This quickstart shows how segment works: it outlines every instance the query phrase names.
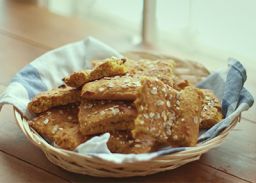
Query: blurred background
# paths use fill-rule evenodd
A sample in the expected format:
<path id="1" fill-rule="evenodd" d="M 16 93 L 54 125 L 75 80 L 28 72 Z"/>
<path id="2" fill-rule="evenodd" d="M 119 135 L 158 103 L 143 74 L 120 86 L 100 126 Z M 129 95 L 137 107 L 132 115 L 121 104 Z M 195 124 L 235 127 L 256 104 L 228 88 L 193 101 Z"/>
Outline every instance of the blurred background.
<path id="1" fill-rule="evenodd" d="M 164 52 L 170 52 L 175 55 L 188 57 L 191 59 L 203 59 L 207 57 L 209 59 L 225 59 L 230 56 L 243 60 L 252 61 L 256 59 L 256 55 L 254 50 L 256 47 L 256 23 L 254 20 L 256 13 L 255 9 L 256 5 L 256 0 L 214 0 L 144 0 L 56 0 L 42 0 L 37 3 L 47 8 L 51 11 L 66 16 L 76 16 L 85 21 L 89 19 L 95 22 L 113 29 L 113 32 L 118 31 L 122 33 L 123 41 L 127 42 L 127 47 L 119 49 L 131 48 L 128 45 L 136 46 L 142 40 L 143 8 L 146 2 L 154 6 L 147 9 L 147 15 L 150 19 L 149 26 L 144 27 L 152 30 L 144 30 L 144 32 L 148 31 L 152 38 L 149 46 L 156 50 L 160 50 Z"/>

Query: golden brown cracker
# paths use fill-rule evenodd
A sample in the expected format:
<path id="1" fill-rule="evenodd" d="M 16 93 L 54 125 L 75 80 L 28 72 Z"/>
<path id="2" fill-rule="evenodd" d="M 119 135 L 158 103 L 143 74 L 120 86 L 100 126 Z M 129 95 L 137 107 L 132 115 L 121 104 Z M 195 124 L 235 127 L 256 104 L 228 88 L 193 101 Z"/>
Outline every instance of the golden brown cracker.
<path id="1" fill-rule="evenodd" d="M 200 129 L 207 129 L 211 127 L 220 121 L 223 117 L 221 110 L 221 104 L 219 100 L 214 94 L 212 91 L 205 89 L 201 89 L 202 93 L 203 91 L 204 98 L 203 102 L 203 106 L 200 119 Z"/>
<path id="2" fill-rule="evenodd" d="M 196 88 L 192 86 L 189 86 L 182 90 L 177 94 L 176 99 L 175 106 L 174 104 L 176 111 L 176 116 L 173 123 L 172 128 L 172 134 L 169 140 L 170 144 L 174 146 L 195 146 L 197 143 L 197 141 L 199 133 L 199 129 L 200 117 L 202 106 L 202 94 L 199 89 Z"/>
<path id="3" fill-rule="evenodd" d="M 41 113 L 53 107 L 75 103 L 80 101 L 80 90 L 75 89 L 73 88 L 67 87 L 65 88 L 61 88 L 53 89 L 49 91 L 42 92 L 35 96 L 32 100 L 28 105 L 28 110 L 33 113 Z"/>
<path id="4" fill-rule="evenodd" d="M 162 143 L 166 143 L 171 132 L 171 126 L 173 122 L 172 119 L 174 114 L 171 111 L 172 104 L 175 100 L 176 95 L 176 91 L 166 85 L 158 79 L 146 78 L 142 78 L 142 86 L 138 93 L 138 97 L 135 103 L 138 113 L 138 115 L 135 121 L 135 127 L 132 132 L 135 139 L 139 139 L 142 140 L 141 135 L 144 139 L 146 135 L 153 138 L 152 139 L 158 142 Z"/>
<path id="5" fill-rule="evenodd" d="M 130 131 L 117 131 L 110 133 L 110 138 L 107 144 L 109 149 L 112 153 L 118 153 L 131 154 L 135 154 L 146 153 L 152 151 L 152 147 L 150 144 L 144 143 L 148 140 L 147 139 L 143 139 L 143 141 L 138 141 L 138 139 L 134 139 Z"/>
<path id="6" fill-rule="evenodd" d="M 80 130 L 82 134 L 87 135 L 97 134 L 107 132 L 118 130 L 125 130 L 133 128 L 133 121 L 137 114 L 137 112 L 135 108 L 130 103 L 118 101 L 92 101 L 82 100 L 80 107 L 79 114 L 79 116 Z"/>
<path id="7" fill-rule="evenodd" d="M 127 75 L 123 76 L 116 76 L 112 78 L 106 78 L 92 82 L 85 84 L 82 89 L 81 96 L 81 97 L 85 99 L 106 100 L 125 100 L 132 101 L 136 99 L 137 91 L 137 90 L 141 85 L 140 81 L 140 77 L 135 77 Z"/>
<path id="8" fill-rule="evenodd" d="M 63 106 L 54 108 L 47 111 L 41 114 L 30 121 L 29 120 L 29 125 L 41 135 L 54 143 L 58 146 L 65 149 L 71 150 L 75 149 L 78 145 L 84 142 L 87 138 L 80 133 L 79 130 L 78 117 L 77 119 L 78 111 L 78 106 L 76 105 L 70 105 L 66 106 Z"/>
<path id="9" fill-rule="evenodd" d="M 69 86 L 78 88 L 79 87 L 80 87 L 86 83 L 92 81 L 100 79 L 104 77 L 109 77 L 119 75 L 125 75 L 123 74 L 127 73 L 127 69 L 125 65 L 124 64 L 126 60 L 122 58 L 121 59 L 112 57 L 107 59 L 106 59 L 100 64 L 92 70 L 90 71 L 85 71 L 75 72 L 69 76 L 68 76 L 64 78 L 64 82 Z"/>

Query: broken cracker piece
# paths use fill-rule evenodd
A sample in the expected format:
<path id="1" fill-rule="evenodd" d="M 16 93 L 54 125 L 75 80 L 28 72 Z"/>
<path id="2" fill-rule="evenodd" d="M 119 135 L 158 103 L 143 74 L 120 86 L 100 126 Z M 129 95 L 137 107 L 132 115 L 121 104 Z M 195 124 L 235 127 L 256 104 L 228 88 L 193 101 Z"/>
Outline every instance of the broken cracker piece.
<path id="1" fill-rule="evenodd" d="M 186 87 L 178 93 L 176 97 L 176 101 L 174 105 L 174 110 L 176 110 L 176 120 L 174 120 L 172 127 L 172 134 L 170 138 L 169 139 L 170 144 L 173 146 L 196 146 L 199 133 L 200 115 L 201 114 L 203 97 L 202 92 L 198 89 L 192 86 L 187 86 L 189 87 Z"/>
<path id="2" fill-rule="evenodd" d="M 127 69 L 125 65 L 124 64 L 126 60 L 124 58 L 118 59 L 120 58 L 111 57 L 113 58 L 109 58 L 102 61 L 104 62 L 102 63 L 90 71 L 85 71 L 75 72 L 69 76 L 64 78 L 64 82 L 69 86 L 78 88 L 85 84 L 86 83 L 103 78 L 104 77 L 109 77 L 119 75 L 125 75 L 123 74 L 127 73 Z"/>
<path id="3" fill-rule="evenodd" d="M 94 101 L 82 100 L 80 107 L 79 114 L 79 116 L 80 130 L 82 134 L 87 135 L 97 134 L 118 130 L 125 130 L 133 128 L 134 123 L 133 122 L 133 121 L 137 114 L 137 110 L 132 107 L 131 103 L 116 101 Z"/>
<path id="4" fill-rule="evenodd" d="M 201 89 L 201 90 L 203 93 L 204 97 L 203 102 L 203 106 L 200 118 L 200 129 L 206 129 L 210 128 L 217 123 L 220 122 L 223 117 L 221 110 L 221 104 L 219 100 L 214 94 L 212 91 L 205 89 Z"/>
<path id="5" fill-rule="evenodd" d="M 28 105 L 28 110 L 33 113 L 37 113 L 36 114 L 44 112 L 53 107 L 75 103 L 80 101 L 80 90 L 75 89 L 73 88 L 67 87 L 65 88 L 61 88 L 53 89 L 49 91 L 42 92 L 35 96 L 32 100 Z"/>
<path id="6" fill-rule="evenodd" d="M 92 82 L 85 84 L 82 89 L 81 96 L 81 97 L 85 99 L 104 100 L 123 100 L 132 101 L 136 99 L 137 91 L 137 90 L 141 85 L 140 81 L 140 77 L 130 76 L 124 75 L 126 76 L 116 76 L 112 78 L 106 78 Z"/>
<path id="7" fill-rule="evenodd" d="M 41 135 L 54 143 L 58 146 L 65 149 L 71 150 L 75 149 L 78 145 L 86 141 L 87 137 L 83 136 L 79 131 L 79 127 L 77 115 L 78 115 L 78 106 L 76 105 L 66 105 L 68 106 L 63 106 L 54 108 L 42 113 L 38 116 L 28 122 L 30 126 L 31 127 Z"/>

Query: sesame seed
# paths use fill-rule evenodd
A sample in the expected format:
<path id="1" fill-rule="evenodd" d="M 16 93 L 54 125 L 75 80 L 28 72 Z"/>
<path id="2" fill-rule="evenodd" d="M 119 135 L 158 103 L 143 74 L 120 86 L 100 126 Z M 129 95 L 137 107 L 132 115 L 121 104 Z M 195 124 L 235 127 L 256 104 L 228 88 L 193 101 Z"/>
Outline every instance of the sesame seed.
<path id="1" fill-rule="evenodd" d="M 183 122 L 186 120 L 183 118 L 180 120 Z"/>
<path id="2" fill-rule="evenodd" d="M 180 101 L 178 99 L 176 102 L 177 105 L 180 105 Z"/>
<path id="3" fill-rule="evenodd" d="M 129 77 L 128 79 L 127 77 L 125 80 L 124 78 L 124 83 L 129 83 L 130 81 Z"/>
<path id="4" fill-rule="evenodd" d="M 108 85 L 109 89 L 110 88 L 114 87 L 114 85 L 111 81 Z"/>
<path id="5" fill-rule="evenodd" d="M 54 135 L 58 130 L 59 129 L 58 125 L 55 125 L 52 129 L 52 131 L 51 131 Z"/>
<path id="6" fill-rule="evenodd" d="M 157 128 L 153 127 L 152 126 L 151 131 L 155 131 L 156 129 Z"/>
<path id="7" fill-rule="evenodd" d="M 64 129 L 62 128 L 57 129 L 61 131 Z"/>
<path id="8" fill-rule="evenodd" d="M 135 144 L 135 147 L 140 148 L 142 146 L 139 144 Z"/>
<path id="9" fill-rule="evenodd" d="M 166 92 L 166 88 L 162 88 L 162 90 L 165 94 Z"/>
<path id="10" fill-rule="evenodd" d="M 140 81 L 136 81 L 131 83 L 135 86 L 141 86 L 141 85 Z"/>
<path id="11" fill-rule="evenodd" d="M 165 130 L 166 134 L 170 136 L 171 134 L 171 126 L 167 124 L 165 127 Z"/>
<path id="12" fill-rule="evenodd" d="M 64 114 L 64 113 L 61 109 L 59 112 L 60 114 Z"/>
<path id="13" fill-rule="evenodd" d="M 101 87 L 98 89 L 100 93 L 101 92 L 102 92 L 106 89 Z"/>
<path id="14" fill-rule="evenodd" d="M 194 117 L 193 121 L 194 121 L 195 124 L 197 124 L 199 120 L 199 118 L 198 117 Z"/>
<path id="15" fill-rule="evenodd" d="M 72 116 L 68 116 L 68 120 L 72 120 Z"/>
<path id="16" fill-rule="evenodd" d="M 167 117 L 165 112 L 164 110 L 161 114 L 161 116 L 164 120 L 165 122 L 167 119 Z"/>
<path id="17" fill-rule="evenodd" d="M 48 110 L 47 115 L 50 115 L 52 113 L 49 111 Z"/>
<path id="18" fill-rule="evenodd" d="M 167 120 L 167 116 L 165 114 L 163 118 L 164 120 L 165 122 Z"/>
<path id="19" fill-rule="evenodd" d="M 170 101 L 167 101 L 166 103 L 167 107 L 170 107 L 171 106 Z"/>
<path id="20" fill-rule="evenodd" d="M 47 118 L 42 122 L 46 125 L 47 125 L 49 121 L 49 119 Z"/>
<path id="21" fill-rule="evenodd" d="M 141 122 L 139 123 L 143 125 L 144 123 L 144 121 L 139 121 Z"/>
<path id="22" fill-rule="evenodd" d="M 130 144 L 134 142 L 133 140 L 129 140 L 128 143 Z"/>
<path id="23" fill-rule="evenodd" d="M 176 96 L 177 99 L 181 98 L 180 97 L 180 93 L 177 93 Z"/>
<path id="24" fill-rule="evenodd" d="M 164 104 L 164 101 L 160 100 L 159 99 L 156 103 L 157 106 L 160 106 Z"/>
<path id="25" fill-rule="evenodd" d="M 85 110 L 87 108 L 92 108 L 93 106 L 94 105 L 90 103 L 84 106 Z"/>
<path id="26" fill-rule="evenodd" d="M 142 106 L 140 106 L 142 112 L 144 109 L 144 107 Z"/>
<path id="27" fill-rule="evenodd" d="M 144 118 L 148 119 L 149 118 L 148 114 L 143 114 Z"/>
<path id="28" fill-rule="evenodd" d="M 135 139 L 135 142 L 140 142 L 140 140 L 139 139 Z"/>
<path id="29" fill-rule="evenodd" d="M 117 108 L 111 108 L 113 116 L 114 115 L 115 115 L 119 113 L 121 111 Z"/>
<path id="30" fill-rule="evenodd" d="M 131 109 L 133 107 L 129 106 L 128 105 L 128 109 Z"/>
<path id="31" fill-rule="evenodd" d="M 100 115 L 104 115 L 105 113 L 105 111 L 100 111 Z"/>
<path id="32" fill-rule="evenodd" d="M 150 92 L 152 93 L 150 94 L 156 95 L 157 93 L 157 88 L 155 87 L 153 87 Z"/>
<path id="33" fill-rule="evenodd" d="M 156 115 L 152 112 L 149 113 L 150 118 L 152 118 Z"/>
<path id="34" fill-rule="evenodd" d="M 160 118 L 160 114 L 158 113 L 156 113 L 155 118 L 158 119 Z"/>
<path id="35" fill-rule="evenodd" d="M 173 137 L 174 140 L 177 140 L 178 138 L 177 134 L 176 136 L 175 134 Z"/>

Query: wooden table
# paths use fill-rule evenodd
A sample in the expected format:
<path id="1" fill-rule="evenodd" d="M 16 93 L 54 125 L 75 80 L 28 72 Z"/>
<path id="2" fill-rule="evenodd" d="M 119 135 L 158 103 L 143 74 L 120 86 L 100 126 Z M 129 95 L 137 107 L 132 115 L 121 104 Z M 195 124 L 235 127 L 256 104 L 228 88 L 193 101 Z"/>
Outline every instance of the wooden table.
<path id="1" fill-rule="evenodd" d="M 249 112 L 245 112 L 240 123 L 236 127 L 221 146 L 210 151 L 202 156 L 200 160 L 181 167 L 174 170 L 144 177 L 139 177 L 119 179 L 107 178 L 98 178 L 70 173 L 55 166 L 48 161 L 40 150 L 28 142 L 17 126 L 14 119 L 11 106 L 5 106 L 0 113 L 0 182 L 62 182 L 112 182 L 116 181 L 121 182 L 256 182 L 256 111 L 254 106 Z M 32 4 L 18 1 L 0 0 L 0 58 L 1 62 L 0 73 L 0 91 L 7 85 L 12 75 L 25 65 L 38 56 L 51 49 L 72 41 L 78 40 L 90 35 L 100 39 L 118 49 L 130 49 L 130 45 L 128 39 L 130 33 L 117 29 L 114 35 L 111 27 L 102 26 L 90 21 L 81 21 L 74 18 L 62 17 L 49 12 Z M 255 76 L 256 66 L 252 63 L 242 62 L 248 69 L 248 78 L 247 87 L 255 94 L 256 81 Z M 211 69 L 219 66 L 223 66 L 223 63 L 217 61 L 205 63 Z"/>

